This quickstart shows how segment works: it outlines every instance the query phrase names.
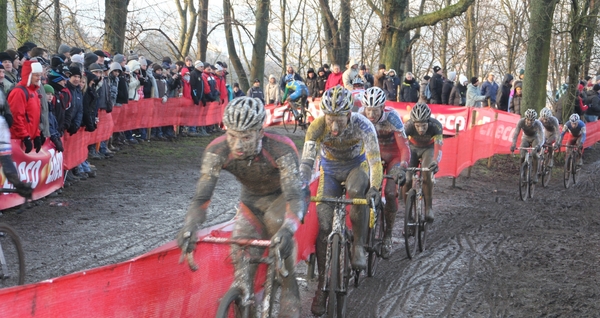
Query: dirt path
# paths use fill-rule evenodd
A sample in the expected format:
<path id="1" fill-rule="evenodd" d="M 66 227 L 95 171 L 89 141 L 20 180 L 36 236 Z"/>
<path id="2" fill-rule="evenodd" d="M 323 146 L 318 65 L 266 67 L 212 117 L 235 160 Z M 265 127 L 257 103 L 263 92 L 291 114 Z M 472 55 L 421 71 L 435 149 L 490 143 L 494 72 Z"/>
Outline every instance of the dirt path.
<path id="1" fill-rule="evenodd" d="M 349 317 L 556 317 L 594 317 L 600 310 L 596 300 L 600 294 L 599 279 L 600 224 L 597 215 L 598 191 L 591 187 L 599 176 L 600 164 L 591 164 L 600 158 L 600 149 L 586 150 L 584 170 L 596 179 L 584 183 L 590 192 L 577 188 L 565 190 L 557 170 L 548 189 L 538 188 L 533 199 L 524 203 L 518 200 L 516 159 L 506 156 L 494 158 L 494 169 L 489 170 L 481 164 L 473 169 L 472 178 L 460 177 L 454 189 L 449 178 L 438 179 L 435 189 L 436 220 L 428 237 L 426 249 L 412 260 L 407 260 L 398 222 L 395 231 L 396 250 L 389 261 L 382 262 L 375 277 L 362 280 L 358 289 L 351 289 L 349 297 Z M 15 209 L 5 211 L 0 221 L 11 224 L 22 238 L 26 253 L 29 283 L 132 258 L 172 240 L 182 224 L 185 210 L 192 196 L 198 176 L 201 149 L 209 142 L 208 138 L 188 138 L 176 143 L 158 142 L 123 150 L 113 159 L 93 162 L 98 166 L 98 178 L 79 182 L 63 191 L 62 195 L 40 201 L 38 205 L 17 214 Z M 239 186 L 230 174 L 222 173 L 212 203 L 207 226 L 228 220 L 233 216 Z M 310 302 L 316 283 L 302 280 L 303 308 L 306 317 L 310 317 Z M 298 271 L 303 274 L 306 266 L 299 266 Z M 301 137 L 294 137 L 296 143 L 301 143 Z"/>

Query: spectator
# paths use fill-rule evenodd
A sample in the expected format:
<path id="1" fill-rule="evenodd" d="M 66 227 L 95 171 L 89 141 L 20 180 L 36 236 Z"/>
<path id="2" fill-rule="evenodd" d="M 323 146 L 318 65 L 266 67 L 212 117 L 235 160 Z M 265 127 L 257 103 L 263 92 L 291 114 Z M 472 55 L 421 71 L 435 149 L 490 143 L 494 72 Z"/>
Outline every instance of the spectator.
<path id="1" fill-rule="evenodd" d="M 39 127 L 41 110 L 40 99 L 36 98 L 38 89 L 41 84 L 41 80 L 43 69 L 40 63 L 29 61 L 24 61 L 22 71 L 22 80 L 16 85 L 21 88 L 16 88 L 11 91 L 7 99 L 10 110 L 13 116 L 13 123 L 10 129 L 12 138 L 21 140 L 25 148 L 25 153 L 31 152 L 34 147 L 37 153 L 41 148 L 42 140 Z"/>
<path id="2" fill-rule="evenodd" d="M 21 71 L 22 63 L 21 59 L 23 58 L 22 54 L 21 54 L 14 50 L 9 50 L 4 51 L 8 54 L 8 55 L 12 57 L 12 67 L 10 70 L 7 68 L 8 64 L 3 64 L 5 68 L 6 72 L 6 76 L 11 78 L 11 79 L 15 78 L 14 84 L 18 83 L 21 79 Z"/>
<path id="3" fill-rule="evenodd" d="M 460 74 L 459 80 L 453 88 L 450 94 L 449 101 L 449 105 L 460 106 L 465 106 L 466 102 L 467 90 L 467 86 L 469 82 L 466 76 Z"/>
<path id="4" fill-rule="evenodd" d="M 343 86 L 343 82 L 342 77 L 343 77 L 343 73 L 341 73 L 339 65 L 335 64 L 332 67 L 332 72 L 328 77 L 326 84 L 325 90 L 327 90 L 338 85 Z"/>
<path id="5" fill-rule="evenodd" d="M 6 93 L 3 87 L 4 72 L 4 68 L 2 64 L 0 64 L 0 116 L 3 116 L 8 126 L 9 129 L 12 124 L 13 120 L 13 118 L 12 114 L 10 111 L 10 109 L 6 100 Z"/>
<path id="6" fill-rule="evenodd" d="M 62 55 L 68 58 L 69 56 L 70 58 L 70 53 L 71 47 L 65 44 L 61 44 L 58 49 L 58 52 L 56 52 L 60 55 Z"/>
<path id="7" fill-rule="evenodd" d="M 111 89 L 110 82 L 107 76 L 104 75 L 105 68 L 105 64 L 92 63 L 89 68 L 89 72 L 96 76 L 98 80 L 95 86 L 97 94 L 96 105 L 96 117 L 99 117 L 97 113 L 101 110 L 107 113 L 111 113 L 114 103 L 111 99 Z M 109 140 L 104 141 L 100 142 L 100 146 L 98 154 L 105 157 L 111 157 L 115 155 L 112 150 L 108 149 L 107 145 Z M 113 90 L 115 93 L 115 99 L 118 87 L 114 86 Z M 85 98 L 85 92 L 84 94 L 84 100 Z M 95 151 L 95 145 L 93 148 Z"/>
<path id="8" fill-rule="evenodd" d="M 69 79 L 66 84 L 66 87 L 69 91 L 71 95 L 71 107 L 67 111 L 65 115 L 65 121 L 68 125 L 67 132 L 71 135 L 75 134 L 81 126 L 82 121 L 83 117 L 83 95 L 80 84 L 81 84 L 82 75 L 80 67 L 75 64 L 71 64 L 70 68 L 69 66 L 70 75 Z"/>
<path id="9" fill-rule="evenodd" d="M 456 76 L 456 72 L 453 72 L 453 71 L 448 73 L 448 77 L 444 83 L 442 89 L 442 93 L 441 97 L 442 101 L 442 104 L 446 105 L 450 104 L 449 100 L 450 94 L 455 85 Z"/>
<path id="10" fill-rule="evenodd" d="M 286 74 L 283 75 L 280 80 L 279 84 L 281 91 L 284 91 L 287 83 L 285 80 L 286 76 L 291 74 L 294 81 L 295 80 L 304 81 L 300 75 L 295 72 L 293 67 L 291 66 L 287 66 L 286 70 Z"/>
<path id="11" fill-rule="evenodd" d="M 386 73 L 386 65 L 384 64 L 379 64 L 379 66 L 377 74 L 374 75 L 374 85 L 378 87 L 383 89 L 383 84 L 385 80 L 386 76 L 385 71 Z"/>
<path id="12" fill-rule="evenodd" d="M 584 116 L 587 122 L 593 122 L 597 121 L 600 114 L 600 84 L 596 83 L 593 87 L 591 91 L 587 94 L 591 95 L 589 106 L 587 110 L 585 111 Z"/>
<path id="13" fill-rule="evenodd" d="M 431 77 L 427 75 L 426 74 L 423 78 L 423 80 L 420 85 L 419 98 L 418 102 L 420 103 L 424 103 L 428 104 L 429 103 L 429 99 L 427 95 L 427 90 Z"/>
<path id="14" fill-rule="evenodd" d="M 246 96 L 246 95 L 240 88 L 238 83 L 237 82 L 233 84 L 233 98 L 242 97 L 242 96 Z M 250 93 L 250 89 L 251 89 L 250 87 L 249 91 Z"/>
<path id="15" fill-rule="evenodd" d="M 513 80 L 513 76 L 510 74 L 506 74 L 503 80 L 502 85 L 498 91 L 496 99 L 497 103 L 497 107 L 499 110 L 508 111 L 509 104 L 512 85 Z"/>
<path id="16" fill-rule="evenodd" d="M 429 89 L 431 94 L 430 101 L 431 104 L 442 104 L 442 97 L 441 99 L 443 88 L 443 84 L 444 80 L 442 74 L 442 69 L 437 65 L 432 68 L 434 72 L 430 80 Z"/>
<path id="17" fill-rule="evenodd" d="M 203 103 L 204 97 L 204 82 L 203 78 L 204 64 L 202 61 L 198 60 L 194 62 L 194 70 L 190 74 L 190 86 L 192 99 L 195 105 L 200 105 L 201 101 L 205 107 L 206 105 L 204 101 Z"/>
<path id="18" fill-rule="evenodd" d="M 260 85 L 261 85 L 260 81 L 257 77 L 253 82 L 253 86 L 248 90 L 246 95 L 253 98 L 260 99 L 263 104 L 265 103 L 264 94 L 263 90 L 262 90 Z"/>
<path id="19" fill-rule="evenodd" d="M 515 89 L 515 93 L 511 100 L 509 107 L 509 112 L 514 113 L 518 115 L 521 115 L 521 111 L 522 91 L 522 82 L 520 82 L 516 84 Z"/>
<path id="20" fill-rule="evenodd" d="M 387 100 L 392 101 L 397 101 L 398 93 L 398 88 L 400 84 L 400 80 L 396 75 L 395 69 L 391 69 L 387 72 L 387 76 L 383 86 L 384 86 L 383 90 L 386 92 Z"/>
<path id="21" fill-rule="evenodd" d="M 367 67 L 364 64 L 360 66 L 359 71 L 359 75 L 363 80 L 365 84 L 365 89 L 367 89 L 374 86 L 374 79 L 373 75 L 370 74 Z"/>
<path id="22" fill-rule="evenodd" d="M 66 120 L 66 113 L 71 103 L 71 96 L 70 92 L 66 87 L 66 83 L 68 80 L 67 74 L 63 73 L 60 68 L 49 70 L 47 77 L 49 85 L 54 89 L 54 96 L 49 103 L 51 106 L 49 112 L 53 113 L 55 120 L 56 118 L 58 135 L 61 137 L 64 135 L 64 131 L 69 128 L 69 124 Z"/>
<path id="23" fill-rule="evenodd" d="M 277 84 L 275 76 L 271 74 L 270 76 L 269 74 L 269 82 L 266 87 L 266 100 L 269 104 L 273 104 L 280 103 L 281 95 L 281 93 L 280 86 Z"/>
<path id="24" fill-rule="evenodd" d="M 184 60 L 185 66 L 183 67 L 187 68 L 190 73 L 192 72 L 195 67 L 194 68 L 194 63 L 193 59 L 189 56 L 186 56 Z"/>
<path id="25" fill-rule="evenodd" d="M 318 80 L 313 68 L 309 68 L 307 73 L 306 84 L 307 87 L 309 91 L 309 97 L 311 97 L 314 101 L 314 98 L 319 97 Z"/>
<path id="26" fill-rule="evenodd" d="M 485 100 L 486 96 L 481 94 L 478 88 L 479 80 L 477 77 L 472 77 L 470 82 L 471 82 L 467 87 L 467 93 L 466 102 L 465 106 L 472 107 L 481 107 L 481 106 L 480 102 Z"/>
<path id="27" fill-rule="evenodd" d="M 327 82 L 327 75 L 323 68 L 322 67 L 318 69 L 317 76 L 317 97 L 319 97 L 320 98 L 323 94 L 324 93 Z"/>
<path id="28" fill-rule="evenodd" d="M 17 75 L 13 71 L 13 67 L 14 57 L 3 51 L 0 55 L 0 61 L 2 64 L 4 70 L 4 77 L 2 83 L 3 83 L 4 93 L 7 94 L 19 81 Z"/>
<path id="29" fill-rule="evenodd" d="M 223 68 L 223 67 L 216 63 L 215 68 L 215 76 L 217 84 L 217 88 L 220 93 L 220 103 L 227 103 L 228 99 L 228 92 L 226 87 L 225 72 Z"/>
<path id="30" fill-rule="evenodd" d="M 84 79 L 82 92 L 83 96 L 83 100 L 82 105 L 83 113 L 81 127 L 85 127 L 85 131 L 93 132 L 97 129 L 96 119 L 98 116 L 96 105 L 98 97 L 96 86 L 99 81 L 98 77 L 92 73 L 86 70 Z M 91 153 L 96 153 L 95 146 Z"/>
<path id="31" fill-rule="evenodd" d="M 65 151 L 60 137 L 58 129 L 58 123 L 54 115 L 54 107 L 52 102 L 55 93 L 54 88 L 50 85 L 46 84 L 44 87 L 44 91 L 46 95 L 46 100 L 48 101 L 49 117 L 49 126 L 50 133 L 49 138 L 54 145 L 55 149 L 59 152 Z"/>
<path id="32" fill-rule="evenodd" d="M 330 67 L 329 64 L 323 64 L 322 67 L 325 73 L 325 77 L 328 78 L 331 73 Z"/>
<path id="33" fill-rule="evenodd" d="M 45 49 L 38 47 L 34 47 L 29 53 L 33 56 L 29 59 L 33 62 L 38 62 L 42 65 L 43 69 L 40 87 L 38 89 L 38 95 L 40 99 L 41 108 L 40 127 L 40 134 L 44 139 L 50 136 L 49 126 L 48 103 L 43 84 L 46 80 L 45 76 L 49 67 L 48 60 L 43 57 L 46 56 L 47 58 L 47 53 Z"/>
<path id="34" fill-rule="evenodd" d="M 415 79 L 413 74 L 411 72 L 407 72 L 406 74 L 400 90 L 400 94 L 399 98 L 401 102 L 408 102 L 415 103 L 418 101 L 419 97 L 420 86 Z"/>
<path id="35" fill-rule="evenodd" d="M 128 94 L 129 100 L 137 101 L 142 98 L 143 90 L 140 89 L 144 81 L 142 77 L 140 72 L 141 68 L 140 62 L 136 60 L 130 60 L 127 64 L 130 70 L 129 89 Z"/>
<path id="36" fill-rule="evenodd" d="M 496 103 L 496 98 L 499 88 L 498 84 L 494 81 L 495 75 L 491 71 L 488 75 L 487 79 L 481 86 L 481 94 L 486 96 L 487 102 L 487 106 L 497 108 Z"/>
<path id="37" fill-rule="evenodd" d="M 153 76 L 151 70 L 152 61 L 147 60 L 145 57 L 141 56 L 138 60 L 140 64 L 140 73 L 143 79 L 144 77 L 143 90 L 143 98 L 158 98 L 158 92 L 156 86 L 156 81 Z"/>
<path id="38" fill-rule="evenodd" d="M 354 78 L 358 76 L 358 64 L 354 59 L 350 59 L 349 63 L 348 61 L 347 69 L 343 74 L 342 78 L 344 87 L 352 92 L 353 88 L 352 82 Z"/>

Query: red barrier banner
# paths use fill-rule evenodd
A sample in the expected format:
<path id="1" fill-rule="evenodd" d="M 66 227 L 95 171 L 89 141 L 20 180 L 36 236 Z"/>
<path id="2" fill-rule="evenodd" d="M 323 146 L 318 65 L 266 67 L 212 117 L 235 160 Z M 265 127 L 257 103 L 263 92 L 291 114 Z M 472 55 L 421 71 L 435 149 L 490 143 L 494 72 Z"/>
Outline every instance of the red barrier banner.
<path id="1" fill-rule="evenodd" d="M 12 140 L 12 157 L 22 182 L 31 183 L 34 189 L 33 196 L 34 200 L 44 197 L 55 191 L 63 186 L 63 154 L 56 151 L 50 144 L 49 140 L 44 144 L 39 153 L 34 150 L 27 154 L 24 153 L 19 140 Z M 16 206 L 24 203 L 24 198 L 15 193 L 0 193 L 0 210 Z M 13 188 L 12 184 L 9 183 L 4 174 L 0 171 L 0 186 L 3 188 Z"/>

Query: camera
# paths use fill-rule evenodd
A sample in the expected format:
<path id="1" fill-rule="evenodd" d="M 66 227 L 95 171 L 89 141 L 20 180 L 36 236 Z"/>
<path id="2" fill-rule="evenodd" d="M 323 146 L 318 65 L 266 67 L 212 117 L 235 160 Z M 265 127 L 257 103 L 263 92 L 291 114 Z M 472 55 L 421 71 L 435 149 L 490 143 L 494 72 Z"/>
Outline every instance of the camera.
<path id="1" fill-rule="evenodd" d="M 129 50 L 129 55 L 130 55 L 134 54 L 134 50 Z"/>

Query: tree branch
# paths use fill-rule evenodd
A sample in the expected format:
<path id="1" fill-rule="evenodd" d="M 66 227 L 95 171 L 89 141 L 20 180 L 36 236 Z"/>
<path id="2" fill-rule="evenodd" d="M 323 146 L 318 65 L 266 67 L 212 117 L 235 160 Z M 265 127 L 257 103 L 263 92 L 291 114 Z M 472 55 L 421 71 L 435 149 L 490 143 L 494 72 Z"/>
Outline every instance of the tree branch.
<path id="1" fill-rule="evenodd" d="M 452 18 L 460 15 L 467 10 L 469 6 L 473 4 L 476 0 L 461 0 L 455 4 L 434 12 L 418 16 L 410 17 L 407 18 L 398 25 L 396 26 L 383 26 L 385 27 L 397 29 L 404 32 L 419 28 L 423 26 L 431 26 L 442 20 Z"/>

